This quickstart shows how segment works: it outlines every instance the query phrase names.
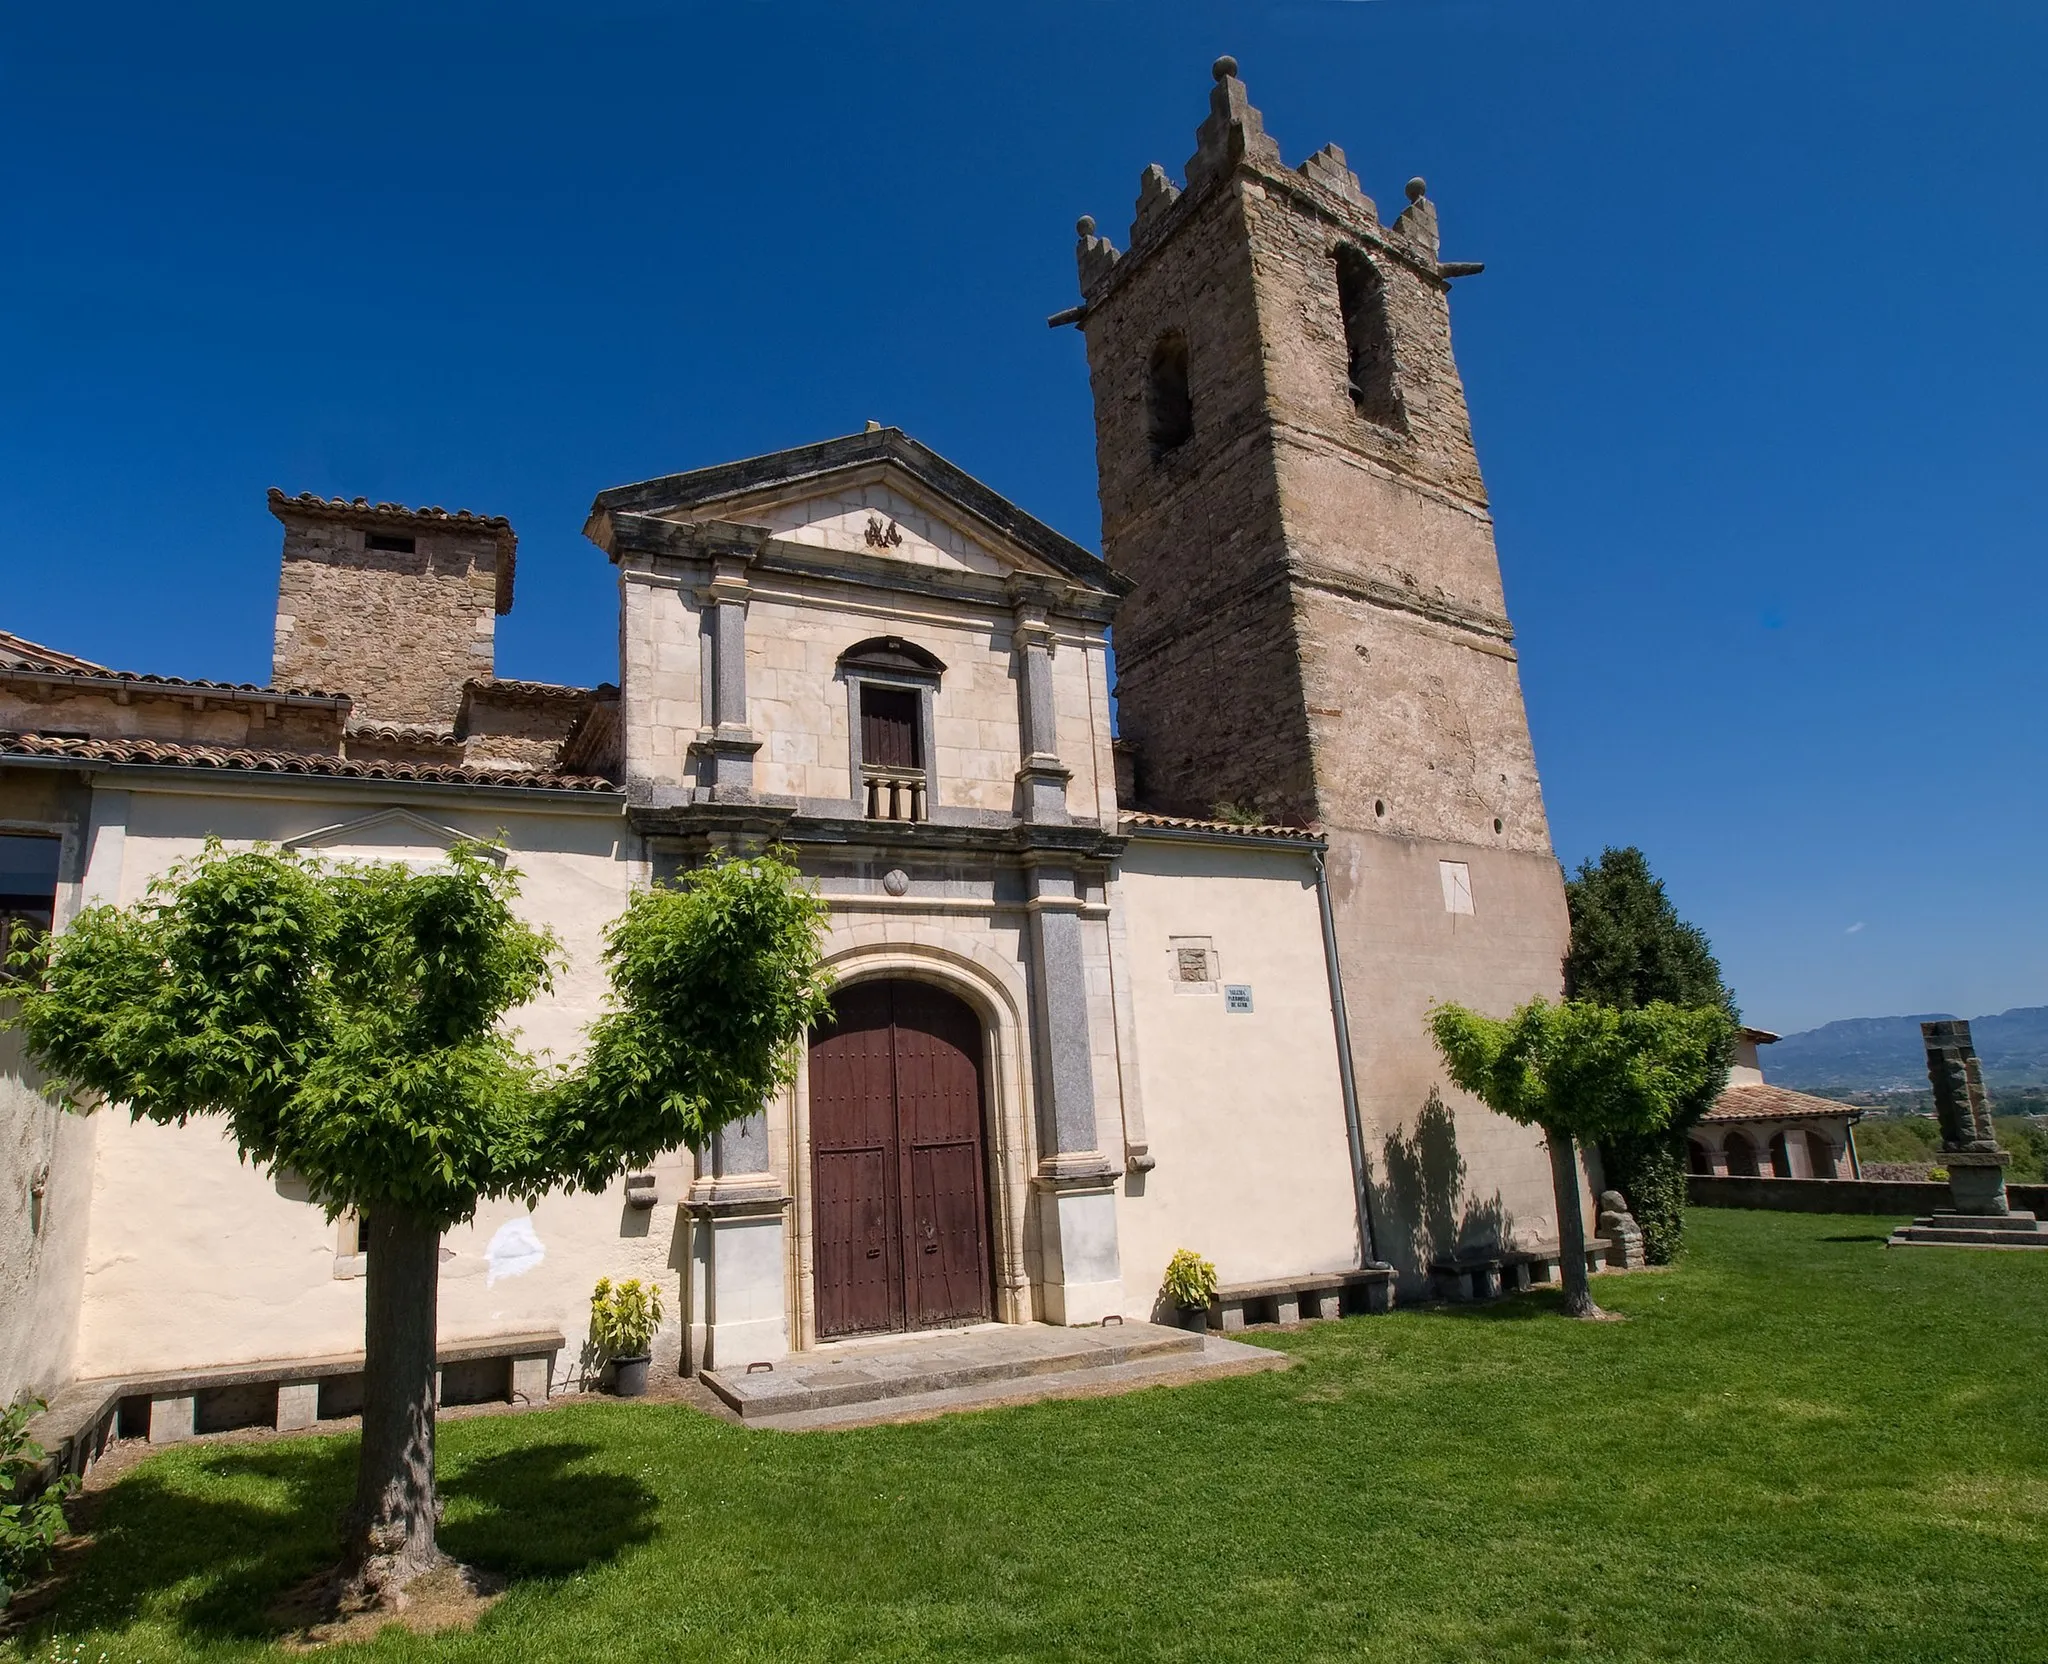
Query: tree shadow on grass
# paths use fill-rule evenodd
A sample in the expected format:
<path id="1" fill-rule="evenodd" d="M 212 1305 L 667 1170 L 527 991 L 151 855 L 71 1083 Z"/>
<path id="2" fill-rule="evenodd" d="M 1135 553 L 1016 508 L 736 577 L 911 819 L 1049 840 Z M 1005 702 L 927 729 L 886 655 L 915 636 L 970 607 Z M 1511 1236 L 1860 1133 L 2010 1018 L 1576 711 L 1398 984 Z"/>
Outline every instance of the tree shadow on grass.
<path id="1" fill-rule="evenodd" d="M 578 1465 L 599 1453 L 596 1445 L 561 1441 L 512 1449 L 474 1461 L 441 1484 L 448 1513 L 438 1537 L 444 1550 L 462 1561 L 488 1568 L 510 1578 L 559 1576 L 576 1573 L 651 1539 L 656 1530 L 657 1496 L 636 1477 Z"/>
<path id="2" fill-rule="evenodd" d="M 1820 1237 L 1818 1240 L 1823 1243 L 1846 1244 L 1884 1243 L 1890 1239 L 1887 1233 L 1852 1233 Z"/>
<path id="3" fill-rule="evenodd" d="M 1465 1321 L 1514 1322 L 1561 1317 L 1561 1291 L 1550 1288 L 1540 1288 L 1506 1295 L 1494 1301 L 1436 1304 L 1426 1308 L 1427 1315 Z"/>
<path id="4" fill-rule="evenodd" d="M 150 1463 L 106 1492 L 91 1521 L 92 1547 L 36 1632 L 61 1634 L 124 1627 L 150 1614 L 196 1640 L 263 1640 L 277 1629 L 268 1613 L 280 1595 L 337 1562 L 340 1514 L 353 1495 L 357 1452 L 354 1439 L 320 1439 L 265 1446 L 225 1446 L 195 1461 Z M 560 1576 L 590 1567 L 654 1535 L 657 1498 L 639 1479 L 581 1465 L 599 1452 L 593 1444 L 558 1441 L 512 1449 L 443 1474 L 448 1517 L 439 1536 L 446 1553 L 511 1578 Z"/>

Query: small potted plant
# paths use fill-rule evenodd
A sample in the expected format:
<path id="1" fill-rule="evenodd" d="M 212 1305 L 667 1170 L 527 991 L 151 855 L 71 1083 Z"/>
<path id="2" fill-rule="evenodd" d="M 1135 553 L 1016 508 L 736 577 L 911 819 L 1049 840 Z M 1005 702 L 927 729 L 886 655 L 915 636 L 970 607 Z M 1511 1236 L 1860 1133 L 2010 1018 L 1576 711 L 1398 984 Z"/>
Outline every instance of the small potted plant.
<path id="1" fill-rule="evenodd" d="M 1163 1281 L 1163 1292 L 1168 1303 L 1177 1309 L 1181 1327 L 1199 1332 L 1207 1332 L 1209 1307 L 1217 1291 L 1218 1280 L 1215 1266 L 1192 1251 L 1182 1249 L 1175 1252 L 1168 1264 Z"/>
<path id="2" fill-rule="evenodd" d="M 664 1314 L 658 1285 L 629 1278 L 615 1284 L 608 1278 L 599 1278 L 591 1300 L 590 1339 L 593 1346 L 613 1363 L 615 1393 L 622 1398 L 638 1397 L 645 1393 L 651 1360 L 650 1344 Z"/>

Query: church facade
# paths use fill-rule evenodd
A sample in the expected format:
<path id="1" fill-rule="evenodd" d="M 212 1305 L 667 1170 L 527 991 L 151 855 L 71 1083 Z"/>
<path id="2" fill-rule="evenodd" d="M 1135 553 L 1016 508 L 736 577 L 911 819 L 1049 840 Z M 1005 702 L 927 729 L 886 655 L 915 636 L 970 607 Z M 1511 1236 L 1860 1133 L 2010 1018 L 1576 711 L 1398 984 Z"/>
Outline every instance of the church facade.
<path id="1" fill-rule="evenodd" d="M 1437 999 L 1497 1010 L 1558 989 L 1567 926 L 1447 321 L 1450 282 L 1425 189 L 1385 225 L 1333 147 L 1288 170 L 1225 59 L 1182 187 L 1148 168 L 1127 252 L 1082 224 L 1077 308 L 1094 388 L 1106 559 L 1067 539 L 900 431 L 884 428 L 599 492 L 586 527 L 619 587 L 619 682 L 576 689 L 498 677 L 493 627 L 515 598 L 517 536 L 502 518 L 271 493 L 284 536 L 271 682 L 258 688 L 131 675 L 0 634 L 0 916 L 59 928 L 84 905 L 129 902 L 210 836 L 341 858 L 436 862 L 457 838 L 493 838 L 523 875 L 522 906 L 563 941 L 567 971 L 518 1021 L 524 1042 L 568 1056 L 602 1003 L 601 934 L 632 892 L 719 852 L 785 844 L 827 904 L 836 1004 L 792 1090 L 700 1151 L 679 1150 L 603 1193 L 488 1205 L 443 1247 L 443 1339 L 560 1332 L 556 1383 L 578 1376 L 587 1294 L 598 1275 L 656 1278 L 672 1314 L 658 1351 L 684 1368 L 736 1368 L 869 1335 L 984 1322 L 1079 1324 L 1158 1315 L 1165 1260 L 1187 1246 L 1243 1284 L 1390 1262 L 1409 1289 L 1458 1242 L 1554 1237 L 1549 1165 L 1536 1139 L 1449 1088 L 1422 1024 Z M 360 1347 L 362 1251 L 356 1220 L 329 1220 L 290 1175 L 250 1171 L 207 1123 L 174 1130 L 51 1109 L 12 1037 L 0 1036 L 9 1210 L 0 1251 L 0 1397 L 89 1380 L 345 1355 Z"/>

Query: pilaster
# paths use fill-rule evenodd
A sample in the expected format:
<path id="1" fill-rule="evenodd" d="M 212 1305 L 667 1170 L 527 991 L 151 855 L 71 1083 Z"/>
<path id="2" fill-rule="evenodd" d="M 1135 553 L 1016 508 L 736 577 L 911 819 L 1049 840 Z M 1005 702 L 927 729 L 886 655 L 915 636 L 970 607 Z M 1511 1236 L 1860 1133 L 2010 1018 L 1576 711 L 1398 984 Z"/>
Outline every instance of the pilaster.
<path id="1" fill-rule="evenodd" d="M 753 549 L 744 543 L 711 549 L 712 577 L 704 592 L 711 657 L 710 704 L 706 729 L 700 731 L 692 748 L 705 760 L 702 773 L 712 801 L 745 801 L 753 797 L 754 757 L 761 744 L 752 734 L 747 717 L 746 622 L 751 586 L 746 575 Z"/>
<path id="2" fill-rule="evenodd" d="M 742 1369 L 749 1363 L 779 1359 L 788 1352 L 785 1249 L 790 1198 L 769 1167 L 766 1116 L 760 1112 L 722 1128 L 698 1157 L 699 1174 L 683 1204 L 691 1222 L 685 1345 L 685 1370 Z"/>
<path id="3" fill-rule="evenodd" d="M 1041 857 L 1026 864 L 1031 983 L 1041 1155 L 1033 1185 L 1040 1271 L 1039 1314 L 1044 1322 L 1085 1325 L 1123 1308 L 1115 1203 L 1115 1165 L 1101 1152 L 1095 1104 L 1089 1010 L 1080 918 L 1083 901 L 1074 867 Z"/>
<path id="4" fill-rule="evenodd" d="M 1068 821 L 1066 787 L 1073 776 L 1058 757 L 1057 724 L 1052 677 L 1053 633 L 1047 618 L 1047 593 L 1041 585 L 1020 581 L 1012 584 L 1014 651 L 1016 655 L 1020 708 L 1021 765 L 1017 774 L 1017 811 L 1022 819 L 1032 824 L 1063 824 Z"/>

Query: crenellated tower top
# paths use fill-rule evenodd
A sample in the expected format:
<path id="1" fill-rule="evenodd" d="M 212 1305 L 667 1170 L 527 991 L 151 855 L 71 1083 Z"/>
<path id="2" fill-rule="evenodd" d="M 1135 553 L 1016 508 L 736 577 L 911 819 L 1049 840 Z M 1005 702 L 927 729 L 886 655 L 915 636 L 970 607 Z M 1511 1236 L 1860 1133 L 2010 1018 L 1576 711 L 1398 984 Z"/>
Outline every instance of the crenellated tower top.
<path id="1" fill-rule="evenodd" d="M 1088 344 L 1106 558 L 1137 585 L 1117 625 L 1122 729 L 1140 747 L 1140 794 L 1158 808 L 1199 815 L 1226 801 L 1268 815 L 1547 852 L 1548 838 L 1521 702 L 1485 491 L 1450 337 L 1449 285 L 1480 268 L 1439 259 L 1437 211 L 1421 178 L 1409 180 L 1401 213 L 1388 225 L 1334 143 L 1290 169 L 1230 57 L 1220 59 L 1182 185 L 1156 163 L 1141 172 L 1127 251 L 1082 219 L 1076 251 L 1082 303 L 1057 321 L 1078 322 Z"/>

